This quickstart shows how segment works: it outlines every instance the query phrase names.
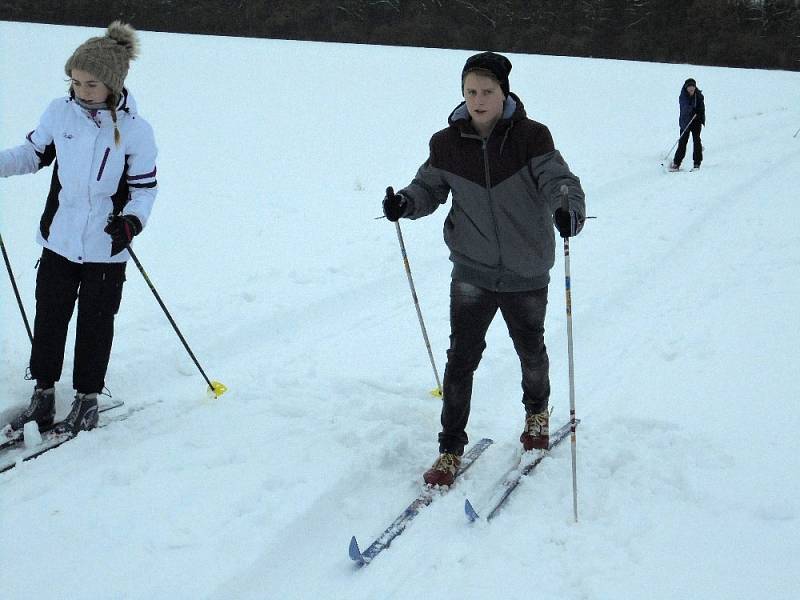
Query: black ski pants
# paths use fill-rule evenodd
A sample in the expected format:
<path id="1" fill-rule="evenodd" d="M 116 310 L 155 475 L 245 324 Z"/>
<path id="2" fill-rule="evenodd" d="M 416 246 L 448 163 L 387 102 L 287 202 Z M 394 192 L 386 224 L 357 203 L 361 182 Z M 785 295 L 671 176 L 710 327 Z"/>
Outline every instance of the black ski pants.
<path id="1" fill-rule="evenodd" d="M 544 341 L 544 326 L 548 288 L 522 292 L 494 292 L 457 280 L 452 280 L 450 310 L 451 333 L 443 384 L 442 430 L 439 435 L 439 449 L 441 453 L 450 452 L 461 455 L 468 442 L 466 428 L 469 417 L 474 373 L 486 348 L 485 337 L 489 326 L 499 309 L 505 321 L 515 349 L 520 359 L 522 375 L 523 404 L 527 412 L 541 412 L 547 408 L 550 394 L 549 361 Z"/>
<path id="2" fill-rule="evenodd" d="M 701 165 L 703 158 L 703 152 L 701 140 L 701 134 L 702 124 L 696 119 L 691 125 L 689 129 L 684 132 L 679 139 L 678 146 L 673 161 L 676 166 L 680 165 L 686 154 L 690 134 L 691 135 L 693 144 L 693 161 L 694 165 Z"/>
<path id="3" fill-rule="evenodd" d="M 30 361 L 30 376 L 39 382 L 54 383 L 60 379 L 63 366 L 67 332 L 77 298 L 78 306 L 73 373 L 73 387 L 79 393 L 102 393 L 111 350 L 114 330 L 114 318 L 120 306 L 126 263 L 75 263 L 45 248 L 39 263 L 36 284 L 36 313 L 34 321 L 34 337 Z"/>

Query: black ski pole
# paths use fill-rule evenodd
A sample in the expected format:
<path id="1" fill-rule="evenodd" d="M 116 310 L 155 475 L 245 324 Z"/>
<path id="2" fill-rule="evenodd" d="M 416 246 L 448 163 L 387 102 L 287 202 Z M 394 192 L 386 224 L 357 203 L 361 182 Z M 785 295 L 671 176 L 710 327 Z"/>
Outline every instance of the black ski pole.
<path id="1" fill-rule="evenodd" d="M 437 368 L 436 367 L 429 339 L 422 315 L 417 295 L 403 238 L 400 226 L 399 221 L 395 222 L 397 235 L 405 268 L 413 300 L 431 365 L 433 370 L 437 387 L 430 393 L 437 397 L 442 397 L 443 392 Z M 386 192 L 389 196 L 394 195 L 393 187 L 389 187 Z"/>
<path id="2" fill-rule="evenodd" d="M 189 355 L 205 380 L 209 387 L 209 391 L 213 393 L 216 399 L 228 390 L 225 385 L 217 381 L 212 381 L 208 378 L 168 310 L 130 245 L 128 245 L 127 250 L 166 316 L 183 345 Z"/>
<path id="3" fill-rule="evenodd" d="M 2 235 L 0 233 L 0 247 L 9 276 L 11 283 L 20 311 L 29 339 L 32 344 L 33 342 L 33 337 L 17 285 L 13 273 L 8 255 L 2 239 Z"/>
<path id="4" fill-rule="evenodd" d="M 800 128 L 794 133 L 793 138 L 796 138 L 800 132 Z"/>
<path id="5" fill-rule="evenodd" d="M 575 404 L 575 397 L 572 318 L 571 285 L 569 237 L 563 237 L 565 268 L 566 309 L 567 325 L 568 357 L 570 412 L 572 468 L 573 496 L 573 507 L 575 523 L 578 519 L 576 439 L 576 428 L 577 424 Z M 561 202 L 562 209 L 569 215 L 568 186 L 562 185 L 560 189 L 562 195 Z"/>
<path id="6" fill-rule="evenodd" d="M 676 141 L 675 141 L 662 160 L 662 167 L 664 164 L 667 160 L 672 151 L 679 142 L 681 138 L 689 129 L 692 123 L 697 116 L 695 113 L 692 117 L 686 127 L 681 133 Z"/>

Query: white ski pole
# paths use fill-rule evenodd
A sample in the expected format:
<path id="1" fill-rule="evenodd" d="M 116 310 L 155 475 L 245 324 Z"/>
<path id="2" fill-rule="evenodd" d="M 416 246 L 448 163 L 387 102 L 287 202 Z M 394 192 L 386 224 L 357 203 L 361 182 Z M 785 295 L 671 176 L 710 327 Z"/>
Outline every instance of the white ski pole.
<path id="1" fill-rule="evenodd" d="M 401 230 L 399 221 L 395 221 L 396 231 L 409 284 L 412 296 L 422 333 L 434 374 L 437 387 L 430 393 L 436 397 L 442 397 L 442 387 L 432 351 L 431 346 L 422 315 L 416 291 L 411 272 L 408 258 Z M 390 186 L 387 190 L 387 195 L 392 195 L 395 193 Z"/>
<path id="2" fill-rule="evenodd" d="M 573 343 L 571 296 L 570 254 L 569 247 L 569 237 L 564 237 L 565 278 L 568 355 L 569 385 L 571 440 L 572 473 L 573 493 L 573 509 L 575 522 L 578 522 L 577 473 L 576 425 L 577 426 L 575 402 Z M 569 215 L 568 186 L 562 185 L 560 189 L 562 195 L 561 202 L 562 209 Z"/>

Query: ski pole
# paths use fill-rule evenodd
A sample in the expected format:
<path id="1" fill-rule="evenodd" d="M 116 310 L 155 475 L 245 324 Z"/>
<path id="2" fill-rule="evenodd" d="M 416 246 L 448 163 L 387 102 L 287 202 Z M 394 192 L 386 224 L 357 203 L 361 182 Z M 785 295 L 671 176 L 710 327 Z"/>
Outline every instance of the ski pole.
<path id="1" fill-rule="evenodd" d="M 695 113 L 692 117 L 686 127 L 681 133 L 676 141 L 675 141 L 662 160 L 662 166 L 666 161 L 673 150 L 683 136 L 689 129 L 691 125 L 695 119 L 697 115 Z"/>
<path id="2" fill-rule="evenodd" d="M 574 369 L 571 294 L 570 256 L 569 247 L 569 237 L 564 237 L 565 278 L 568 355 L 569 385 L 571 440 L 572 470 L 573 496 L 573 509 L 575 522 L 578 523 L 577 477 L 576 440 L 576 428 L 577 424 L 575 405 Z M 562 195 L 561 202 L 561 208 L 569 214 L 568 186 L 562 185 L 560 189 Z"/>
<path id="3" fill-rule="evenodd" d="M 796 138 L 800 132 L 800 128 L 794 133 L 793 138 Z"/>
<path id="4" fill-rule="evenodd" d="M 30 342 L 33 343 L 33 337 L 21 298 L 10 263 L 5 246 L 2 239 L 2 235 L 0 235 L 0 247 L 9 276 L 11 283 L 21 314 Z"/>
<path id="5" fill-rule="evenodd" d="M 427 332 L 422 315 L 410 268 L 409 262 L 400 226 L 399 221 L 395 222 L 397 235 L 402 255 L 404 266 L 422 333 L 434 374 L 437 387 L 431 391 L 431 395 L 438 397 L 442 397 L 442 388 L 432 351 Z M 392 187 L 388 187 L 386 192 L 389 196 L 394 195 L 394 191 Z"/>
<path id="6" fill-rule="evenodd" d="M 202 375 L 209 387 L 209 391 L 217 398 L 227 391 L 226 386 L 218 381 L 211 381 L 205 373 L 165 305 L 147 274 L 130 245 L 128 245 L 127 249 L 130 255 L 169 321 L 184 347 Z"/>

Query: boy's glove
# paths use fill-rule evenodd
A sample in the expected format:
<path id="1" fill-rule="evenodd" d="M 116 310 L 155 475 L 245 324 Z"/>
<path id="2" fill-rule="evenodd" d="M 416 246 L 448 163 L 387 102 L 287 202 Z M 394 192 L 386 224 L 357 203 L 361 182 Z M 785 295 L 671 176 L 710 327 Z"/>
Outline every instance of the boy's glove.
<path id="1" fill-rule="evenodd" d="M 396 194 L 391 186 L 386 189 L 386 194 L 383 200 L 383 210 L 384 214 L 389 221 L 395 222 L 406 215 L 409 207 L 409 203 L 405 197 L 399 194 Z"/>
<path id="2" fill-rule="evenodd" d="M 574 237 L 581 231 L 584 221 L 578 218 L 577 212 L 573 210 L 566 211 L 560 207 L 555 210 L 553 218 L 555 226 L 562 238 Z"/>

